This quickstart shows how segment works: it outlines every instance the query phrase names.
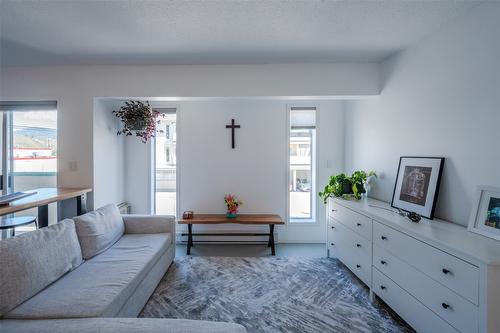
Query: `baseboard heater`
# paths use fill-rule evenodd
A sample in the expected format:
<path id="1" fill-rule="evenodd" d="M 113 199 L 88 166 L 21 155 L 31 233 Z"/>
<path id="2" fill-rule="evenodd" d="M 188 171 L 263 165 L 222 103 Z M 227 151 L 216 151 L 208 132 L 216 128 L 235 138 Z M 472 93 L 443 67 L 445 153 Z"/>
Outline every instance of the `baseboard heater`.
<path id="1" fill-rule="evenodd" d="M 130 214 L 131 212 L 131 207 L 127 202 L 123 202 L 117 205 L 119 210 L 121 214 Z"/>

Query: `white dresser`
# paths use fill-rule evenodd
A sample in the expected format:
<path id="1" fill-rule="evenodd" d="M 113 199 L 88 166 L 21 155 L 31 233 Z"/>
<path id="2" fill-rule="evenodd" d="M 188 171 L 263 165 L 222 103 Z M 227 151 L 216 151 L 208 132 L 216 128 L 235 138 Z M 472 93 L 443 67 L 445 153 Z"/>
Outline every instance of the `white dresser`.
<path id="1" fill-rule="evenodd" d="M 353 200 L 329 199 L 327 207 L 327 239 L 328 255 L 339 259 L 370 288 L 371 295 L 375 294 L 382 299 L 418 332 L 444 333 L 449 332 L 465 332 L 500 333 L 500 242 L 468 232 L 465 227 L 443 221 L 422 219 L 419 223 L 413 223 L 408 219 L 390 211 L 372 206 L 391 209 L 389 204 L 374 199 Z"/>

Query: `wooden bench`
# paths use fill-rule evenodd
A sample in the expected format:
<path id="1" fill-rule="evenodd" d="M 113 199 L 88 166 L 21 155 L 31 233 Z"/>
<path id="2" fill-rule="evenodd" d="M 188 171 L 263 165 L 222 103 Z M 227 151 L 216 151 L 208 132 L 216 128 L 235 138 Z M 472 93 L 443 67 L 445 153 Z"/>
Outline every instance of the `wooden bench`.
<path id="1" fill-rule="evenodd" d="M 226 215 L 220 214 L 195 214 L 192 219 L 182 219 L 177 222 L 180 224 L 184 224 L 188 225 L 188 231 L 187 254 L 190 255 L 190 251 L 193 244 L 193 235 L 200 236 L 265 236 L 269 235 L 268 247 L 270 247 L 272 255 L 275 255 L 274 226 L 277 225 L 283 225 L 284 223 L 279 215 L 267 214 L 241 214 L 234 218 L 227 218 Z M 192 227 L 195 224 L 205 225 L 216 224 L 236 224 L 259 225 L 269 225 L 269 234 L 265 233 L 201 233 L 193 234 Z"/>

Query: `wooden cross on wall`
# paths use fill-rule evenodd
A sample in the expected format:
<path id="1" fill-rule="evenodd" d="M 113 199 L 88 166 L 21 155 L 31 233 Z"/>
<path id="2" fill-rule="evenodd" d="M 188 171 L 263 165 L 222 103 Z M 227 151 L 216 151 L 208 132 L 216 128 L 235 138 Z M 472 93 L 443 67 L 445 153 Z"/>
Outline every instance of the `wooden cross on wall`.
<path id="1" fill-rule="evenodd" d="M 226 125 L 227 130 L 228 129 L 231 129 L 232 139 L 232 149 L 235 149 L 235 129 L 237 128 L 241 128 L 241 126 L 239 125 L 235 125 L 235 121 L 233 118 L 231 121 L 231 125 Z"/>

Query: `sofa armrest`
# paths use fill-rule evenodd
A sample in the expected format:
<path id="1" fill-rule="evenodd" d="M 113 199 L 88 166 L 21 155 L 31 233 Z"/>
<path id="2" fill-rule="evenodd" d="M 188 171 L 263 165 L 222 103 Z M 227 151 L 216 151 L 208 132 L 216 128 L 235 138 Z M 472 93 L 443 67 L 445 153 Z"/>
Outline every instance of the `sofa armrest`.
<path id="1" fill-rule="evenodd" d="M 167 233 L 172 233 L 172 236 L 175 237 L 175 216 L 159 215 L 122 215 L 125 227 L 125 234 L 144 234 Z"/>

